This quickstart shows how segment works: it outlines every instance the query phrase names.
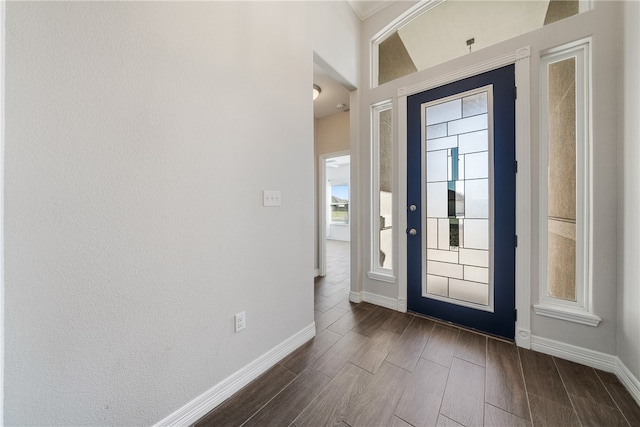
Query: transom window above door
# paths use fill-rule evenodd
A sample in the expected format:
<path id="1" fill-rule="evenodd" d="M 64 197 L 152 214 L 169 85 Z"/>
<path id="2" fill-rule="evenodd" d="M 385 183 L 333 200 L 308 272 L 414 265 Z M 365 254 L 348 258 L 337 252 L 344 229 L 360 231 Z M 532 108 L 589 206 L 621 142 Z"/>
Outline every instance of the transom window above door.
<path id="1" fill-rule="evenodd" d="M 589 9 L 589 1 L 572 0 L 498 1 L 439 0 L 432 0 L 421 2 L 390 27 L 386 28 L 372 40 L 372 86 L 378 86 L 414 72 L 419 71 L 509 39 L 585 11 Z"/>

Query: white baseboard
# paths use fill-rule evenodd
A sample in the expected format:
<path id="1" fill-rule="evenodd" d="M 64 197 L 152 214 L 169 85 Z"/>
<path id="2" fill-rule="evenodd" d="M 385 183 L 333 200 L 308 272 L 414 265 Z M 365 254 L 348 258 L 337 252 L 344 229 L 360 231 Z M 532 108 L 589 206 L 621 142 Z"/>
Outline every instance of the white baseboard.
<path id="1" fill-rule="evenodd" d="M 527 349 L 531 349 L 531 332 L 529 329 L 519 328 L 516 322 L 515 341 L 518 347 Z"/>
<path id="2" fill-rule="evenodd" d="M 617 364 L 616 356 L 588 349 L 557 341 L 537 336 L 531 336 L 531 349 L 540 352 L 585 365 L 608 372 L 615 372 Z"/>
<path id="3" fill-rule="evenodd" d="M 622 362 L 619 358 L 616 357 L 617 361 L 617 365 L 616 374 L 618 378 L 629 392 L 632 396 L 638 405 L 640 405 L 640 382 L 638 378 L 636 378 Z"/>
<path id="4" fill-rule="evenodd" d="M 356 303 L 365 302 L 380 306 L 394 310 L 398 311 L 402 311 L 398 300 L 394 298 L 382 296 L 380 295 L 364 291 L 359 292 L 355 292 L 351 291 L 349 295 L 349 301 Z"/>
<path id="5" fill-rule="evenodd" d="M 617 356 L 612 355 L 576 346 L 549 339 L 536 336 L 531 336 L 531 349 L 540 352 L 585 365 L 608 372 L 614 373 L 640 406 L 640 382 L 628 369 Z"/>
<path id="6" fill-rule="evenodd" d="M 394 298 L 387 297 L 376 294 L 363 291 L 362 294 L 362 300 L 366 302 L 388 308 L 394 310 L 398 310 L 398 300 Z"/>
<path id="7" fill-rule="evenodd" d="M 362 296 L 362 292 L 358 292 L 350 291 L 349 296 L 349 301 L 355 303 L 359 303 L 363 301 Z"/>
<path id="8" fill-rule="evenodd" d="M 154 427 L 182 426 L 191 425 L 200 419 L 233 394 L 268 370 L 285 357 L 315 336 L 316 331 L 314 322 L 230 376 L 159 422 Z"/>

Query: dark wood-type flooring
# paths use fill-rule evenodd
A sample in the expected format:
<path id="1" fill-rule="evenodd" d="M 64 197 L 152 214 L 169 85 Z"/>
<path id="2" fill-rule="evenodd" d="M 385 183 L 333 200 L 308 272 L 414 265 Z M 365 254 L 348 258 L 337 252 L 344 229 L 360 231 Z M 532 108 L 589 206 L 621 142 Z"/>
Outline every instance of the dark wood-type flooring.
<path id="1" fill-rule="evenodd" d="M 315 279 L 316 337 L 234 395 L 196 423 L 196 427 L 213 426 L 388 426 L 393 427 L 416 426 L 640 426 L 640 408 L 615 375 L 537 352 L 518 348 L 513 344 L 408 313 L 401 313 L 366 303 L 354 304 L 348 301 L 349 277 L 348 244 L 328 241 L 326 277 Z"/>

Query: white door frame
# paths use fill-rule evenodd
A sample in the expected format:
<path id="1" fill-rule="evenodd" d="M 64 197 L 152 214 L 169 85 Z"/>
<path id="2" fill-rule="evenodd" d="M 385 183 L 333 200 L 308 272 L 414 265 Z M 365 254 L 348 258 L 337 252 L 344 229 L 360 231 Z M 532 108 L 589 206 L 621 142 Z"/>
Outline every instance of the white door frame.
<path id="1" fill-rule="evenodd" d="M 5 132 L 5 89 L 4 85 L 5 79 L 5 31 L 6 1 L 0 2 L 0 44 L 3 48 L 0 54 L 0 185 L 0 225 L 0 424 L 4 425 L 4 341 L 4 241 L 4 152 L 5 142 L 4 138 Z"/>
<path id="2" fill-rule="evenodd" d="M 326 193 L 327 189 L 326 182 L 326 160 L 332 158 L 350 155 L 350 150 L 341 151 L 318 155 L 318 198 L 317 202 L 318 210 L 318 264 L 319 276 L 324 277 L 326 274 L 326 233 L 327 213 Z M 350 196 L 350 206 L 352 204 Z"/>
<path id="3" fill-rule="evenodd" d="M 507 65 L 515 64 L 515 77 L 518 90 L 516 102 L 516 159 L 518 163 L 518 172 L 516 176 L 516 232 L 520 242 L 516 251 L 516 308 L 519 314 L 516 322 L 515 341 L 519 347 L 531 348 L 530 311 L 530 285 L 531 221 L 531 178 L 530 133 L 530 47 L 526 46 L 510 53 L 448 74 L 420 82 L 415 85 L 399 88 L 393 105 L 398 113 L 397 119 L 398 157 L 398 204 L 400 208 L 407 206 L 406 193 L 406 144 L 407 96 L 418 93 Z M 405 233 L 397 233 L 399 241 L 398 294 L 398 302 L 406 302 L 407 294 L 407 238 Z M 406 215 L 401 215 L 398 219 L 399 230 L 406 229 L 407 225 Z"/>

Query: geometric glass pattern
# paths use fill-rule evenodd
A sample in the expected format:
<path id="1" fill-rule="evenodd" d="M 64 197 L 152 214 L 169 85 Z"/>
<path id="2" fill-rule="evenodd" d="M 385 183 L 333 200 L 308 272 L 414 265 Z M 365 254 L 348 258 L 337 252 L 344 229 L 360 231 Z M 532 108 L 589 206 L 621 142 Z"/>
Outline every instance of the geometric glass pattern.
<path id="1" fill-rule="evenodd" d="M 426 296 L 432 295 L 485 306 L 489 305 L 490 274 L 489 263 L 490 235 L 490 173 L 492 167 L 489 149 L 489 91 L 485 90 L 427 106 L 424 110 L 426 127 L 423 134 L 426 149 L 424 166 L 426 211 Z"/>

